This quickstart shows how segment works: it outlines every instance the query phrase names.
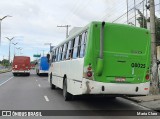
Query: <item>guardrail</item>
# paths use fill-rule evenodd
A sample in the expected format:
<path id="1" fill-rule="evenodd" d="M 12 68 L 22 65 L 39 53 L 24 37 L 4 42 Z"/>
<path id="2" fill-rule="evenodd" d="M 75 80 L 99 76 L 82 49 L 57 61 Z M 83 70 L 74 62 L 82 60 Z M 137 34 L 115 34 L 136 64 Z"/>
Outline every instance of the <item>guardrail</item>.
<path id="1" fill-rule="evenodd" d="M 10 69 L 6 68 L 8 69 L 2 69 L 0 70 L 0 74 L 3 73 L 10 72 L 12 70 Z"/>

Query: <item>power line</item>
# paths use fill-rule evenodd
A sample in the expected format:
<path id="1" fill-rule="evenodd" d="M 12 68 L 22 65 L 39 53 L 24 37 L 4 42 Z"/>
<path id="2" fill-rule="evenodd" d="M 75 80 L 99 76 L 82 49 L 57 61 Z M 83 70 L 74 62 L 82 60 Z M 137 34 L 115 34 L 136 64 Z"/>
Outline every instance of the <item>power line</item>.
<path id="1" fill-rule="evenodd" d="M 129 12 L 139 5 L 140 5 L 146 0 L 142 0 L 141 2 L 136 5 L 136 6 L 132 8 L 125 13 L 123 14 L 119 17 L 113 21 L 112 22 L 112 23 L 116 21 L 122 17 L 127 14 L 127 12 Z"/>
<path id="2" fill-rule="evenodd" d="M 125 11 L 126 9 L 126 5 L 123 3 L 122 2 L 120 6 L 122 6 L 118 8 L 119 10 L 119 12 Z M 112 14 L 108 16 L 106 15 L 108 14 L 105 15 L 99 19 L 102 19 L 103 21 L 106 17 L 109 18 L 113 15 L 114 14 Z M 113 8 L 109 8 L 109 10 L 107 9 L 103 12 L 106 12 L 108 10 L 109 11 L 113 11 L 115 8 L 115 6 L 111 7 Z M 113 5 L 115 3 L 116 5 L 116 2 L 113 2 Z M 120 9 L 123 8 L 125 9 Z M 131 3 L 130 1 L 129 3 Z"/>

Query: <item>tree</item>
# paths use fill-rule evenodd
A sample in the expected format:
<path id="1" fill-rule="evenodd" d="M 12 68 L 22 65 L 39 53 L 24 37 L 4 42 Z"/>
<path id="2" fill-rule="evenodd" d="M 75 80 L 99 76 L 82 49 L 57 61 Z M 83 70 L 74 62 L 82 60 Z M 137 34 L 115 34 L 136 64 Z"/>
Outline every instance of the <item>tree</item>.
<path id="1" fill-rule="evenodd" d="M 150 22 L 150 18 L 147 19 L 142 13 L 139 9 L 138 12 L 139 16 L 140 15 L 137 19 L 137 20 L 140 25 L 140 27 L 145 28 L 147 28 L 147 22 Z M 160 17 L 159 19 L 156 15 L 155 17 L 156 27 L 156 45 L 159 46 L 160 46 Z"/>
<path id="2" fill-rule="evenodd" d="M 9 66 L 9 61 L 5 59 L 4 58 L 1 62 L 1 64 L 5 66 Z"/>
<path id="3" fill-rule="evenodd" d="M 140 10 L 138 10 L 138 14 L 140 15 L 137 19 L 140 25 L 140 27 L 145 28 L 147 28 L 147 23 L 148 19 L 144 16 Z"/>

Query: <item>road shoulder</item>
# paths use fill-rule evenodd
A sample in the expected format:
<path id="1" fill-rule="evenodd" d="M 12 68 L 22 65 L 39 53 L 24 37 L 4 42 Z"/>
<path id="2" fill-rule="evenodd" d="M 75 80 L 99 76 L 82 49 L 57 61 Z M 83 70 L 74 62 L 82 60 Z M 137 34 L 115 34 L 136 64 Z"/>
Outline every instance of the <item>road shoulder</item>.
<path id="1" fill-rule="evenodd" d="M 135 102 L 140 105 L 148 108 L 154 110 L 160 111 L 160 95 L 147 95 L 149 96 L 145 96 L 131 97 L 125 97 L 128 99 Z"/>

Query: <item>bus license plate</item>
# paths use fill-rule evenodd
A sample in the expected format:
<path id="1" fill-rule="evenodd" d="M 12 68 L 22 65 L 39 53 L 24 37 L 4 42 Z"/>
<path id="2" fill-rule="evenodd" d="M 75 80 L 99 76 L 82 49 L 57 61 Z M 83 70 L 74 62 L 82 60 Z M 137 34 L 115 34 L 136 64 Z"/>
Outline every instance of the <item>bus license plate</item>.
<path id="1" fill-rule="evenodd" d="M 116 80 L 114 81 L 122 82 L 126 80 L 127 79 L 118 77 L 114 79 Z"/>

